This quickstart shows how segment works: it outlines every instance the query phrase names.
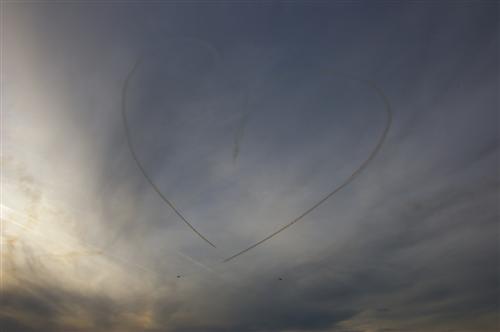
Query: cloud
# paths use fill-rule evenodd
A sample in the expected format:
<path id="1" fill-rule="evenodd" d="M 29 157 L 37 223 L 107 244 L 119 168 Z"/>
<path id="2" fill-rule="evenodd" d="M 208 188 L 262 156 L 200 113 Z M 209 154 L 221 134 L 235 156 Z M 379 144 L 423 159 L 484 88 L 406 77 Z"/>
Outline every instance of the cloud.
<path id="1" fill-rule="evenodd" d="M 498 114 L 498 24 L 493 3 L 383 6 L 365 3 L 348 5 L 335 4 L 285 5 L 277 2 L 272 5 L 59 5 L 7 4 L 5 57 L 8 107 L 6 111 L 5 152 L 2 161 L 7 193 L 1 203 L 6 243 L 3 255 L 5 272 L 0 304 L 0 326 L 6 331 L 157 331 L 323 331 L 346 332 L 373 331 L 496 331 L 498 324 Z M 346 178 L 368 156 L 383 126 L 383 105 L 373 92 L 333 72 L 375 80 L 394 106 L 394 124 L 381 151 L 361 175 L 314 213 L 264 244 L 226 264 L 222 260 L 257 241 L 299 215 Z M 130 84 L 130 133 L 139 158 L 159 189 L 205 236 L 218 245 L 216 250 L 200 240 L 158 196 L 144 178 L 128 151 L 120 110 L 122 86 L 132 63 L 150 50 L 155 50 Z"/>

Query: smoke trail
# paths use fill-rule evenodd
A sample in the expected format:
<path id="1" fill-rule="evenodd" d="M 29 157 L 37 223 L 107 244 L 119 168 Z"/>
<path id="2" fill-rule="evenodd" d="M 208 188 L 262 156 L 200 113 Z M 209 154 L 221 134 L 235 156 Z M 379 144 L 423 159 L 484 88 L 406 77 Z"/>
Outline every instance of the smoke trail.
<path id="1" fill-rule="evenodd" d="M 145 169 L 141 163 L 134 149 L 130 133 L 129 122 L 128 122 L 126 105 L 127 95 L 129 87 L 129 83 L 134 74 L 142 61 L 141 57 L 140 59 L 136 61 L 136 62 L 127 76 L 124 83 L 122 91 L 121 111 L 124 125 L 127 145 L 136 164 L 144 177 L 153 189 L 158 195 L 175 213 L 190 229 L 202 239 L 210 245 L 215 248 L 217 247 L 211 242 L 196 229 L 183 215 L 175 206 L 170 200 L 166 198 L 153 181 L 147 173 Z"/>
<path id="2" fill-rule="evenodd" d="M 240 152 L 240 147 L 241 141 L 243 137 L 246 126 L 250 117 L 251 112 L 247 109 L 248 110 L 244 110 L 244 114 L 242 115 L 237 129 L 235 135 L 234 139 L 233 158 L 233 163 L 236 163 L 238 157 Z M 245 108 L 248 108 L 248 94 L 246 97 L 245 104 Z"/>
<path id="3" fill-rule="evenodd" d="M 251 250 L 274 237 L 288 228 L 301 220 L 318 207 L 349 184 L 363 171 L 379 152 L 385 141 L 392 124 L 392 111 L 389 100 L 383 91 L 378 86 L 375 82 L 354 78 L 358 81 L 372 88 L 381 98 L 385 104 L 386 116 L 386 122 L 385 127 L 375 147 L 365 161 L 341 184 L 311 207 L 290 222 L 259 241 L 235 254 L 223 260 L 224 264 Z"/>

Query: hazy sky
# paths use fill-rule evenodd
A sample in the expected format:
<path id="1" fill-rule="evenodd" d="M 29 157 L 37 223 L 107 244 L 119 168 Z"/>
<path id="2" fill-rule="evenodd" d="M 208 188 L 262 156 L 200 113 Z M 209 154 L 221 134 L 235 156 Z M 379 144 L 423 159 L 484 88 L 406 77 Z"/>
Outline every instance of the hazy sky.
<path id="1" fill-rule="evenodd" d="M 499 128 L 498 109 L 499 7 L 496 1 L 413 2 L 157 1 L 144 2 L 96 1 L 2 1 L 2 248 L 0 308 L 0 331 L 230 332 L 319 331 L 349 332 L 428 331 L 497 331 L 499 327 Z M 388 106 L 392 111 L 392 124 L 380 150 L 354 180 L 290 228 L 230 261 L 223 260 L 262 240 L 302 214 L 344 182 L 372 154 L 388 125 Z M 211 243 L 213 247 L 189 228 L 180 215 Z M 177 208 L 178 214 L 161 198 L 158 192 Z"/>

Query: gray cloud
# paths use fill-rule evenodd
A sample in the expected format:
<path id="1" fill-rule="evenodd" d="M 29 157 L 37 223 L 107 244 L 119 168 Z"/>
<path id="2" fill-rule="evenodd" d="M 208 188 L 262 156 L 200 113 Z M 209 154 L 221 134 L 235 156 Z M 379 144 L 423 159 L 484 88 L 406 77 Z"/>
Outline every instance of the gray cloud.
<path id="1" fill-rule="evenodd" d="M 9 3 L 4 5 L 6 98 L 3 169 L 7 192 L 2 203 L 5 225 L 5 281 L 0 300 L 0 325 L 3 331 L 310 331 L 495 331 L 498 327 L 499 290 L 498 197 L 498 4 L 492 2 L 387 4 L 268 3 L 236 4 L 54 4 Z M 358 178 L 304 220 L 260 246 L 226 264 L 221 261 L 286 224 L 339 184 L 366 158 L 383 127 L 383 105 L 373 91 L 336 73 L 374 80 L 388 96 L 394 109 L 394 124 L 380 153 Z M 145 53 L 147 57 L 130 86 L 130 131 L 139 158 L 156 185 L 204 235 L 218 245 L 215 250 L 195 236 L 151 188 L 130 156 L 120 115 L 121 91 L 130 67 Z"/>

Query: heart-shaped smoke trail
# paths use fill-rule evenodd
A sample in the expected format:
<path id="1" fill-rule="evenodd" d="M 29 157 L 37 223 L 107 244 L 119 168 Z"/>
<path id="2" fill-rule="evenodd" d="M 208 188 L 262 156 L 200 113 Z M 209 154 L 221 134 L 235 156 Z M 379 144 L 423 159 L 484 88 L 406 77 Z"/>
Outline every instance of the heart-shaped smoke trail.
<path id="1" fill-rule="evenodd" d="M 374 90 L 377 95 L 381 98 L 385 106 L 386 116 L 385 126 L 375 146 L 366 159 L 339 185 L 313 205 L 291 221 L 257 242 L 246 248 L 223 260 L 224 263 L 230 261 L 251 250 L 265 242 L 271 239 L 301 220 L 352 182 L 369 164 L 374 159 L 381 149 L 386 140 L 387 136 L 392 124 L 392 109 L 389 100 L 383 91 L 375 82 L 342 74 L 336 73 L 339 75 L 367 86 Z M 217 247 L 211 242 L 193 226 L 174 204 L 174 203 L 165 196 L 150 177 L 139 159 L 133 145 L 131 137 L 126 105 L 129 82 L 132 77 L 143 60 L 139 59 L 134 65 L 125 80 L 122 92 L 122 114 L 126 137 L 127 145 L 136 164 L 144 177 L 158 195 L 194 233 L 214 248 Z M 239 144 L 242 137 L 245 125 L 248 120 L 249 113 L 243 114 L 243 116 L 235 137 L 235 145 L 233 153 L 233 162 L 238 157 L 239 149 Z"/>

